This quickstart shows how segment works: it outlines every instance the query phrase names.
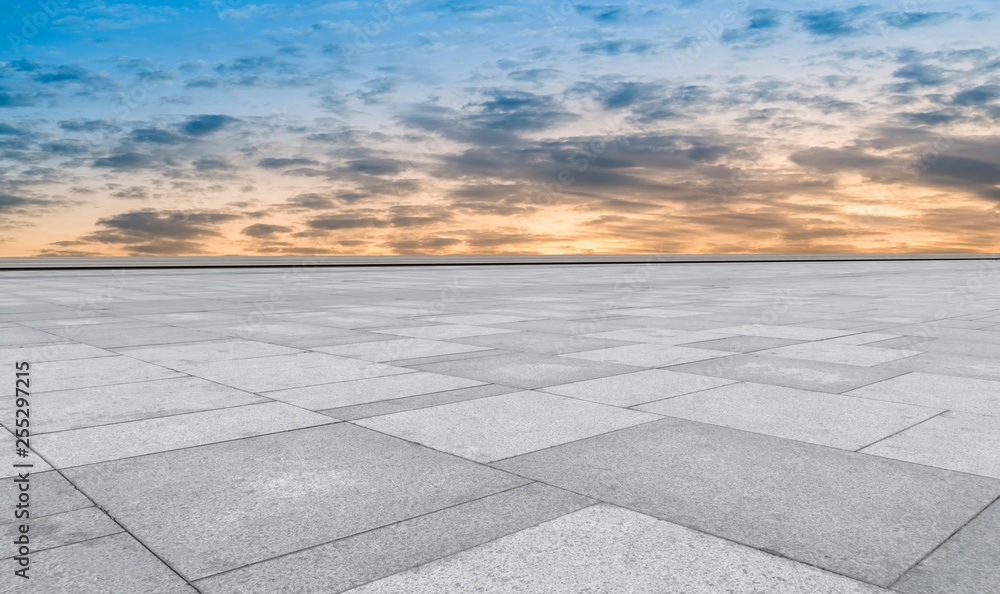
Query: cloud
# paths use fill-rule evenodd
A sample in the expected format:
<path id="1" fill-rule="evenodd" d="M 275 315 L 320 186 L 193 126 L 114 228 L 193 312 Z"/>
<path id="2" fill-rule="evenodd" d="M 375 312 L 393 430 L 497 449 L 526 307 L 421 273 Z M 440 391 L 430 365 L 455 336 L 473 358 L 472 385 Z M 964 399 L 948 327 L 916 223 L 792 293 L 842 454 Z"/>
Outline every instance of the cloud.
<path id="1" fill-rule="evenodd" d="M 148 155 L 135 152 L 128 151 L 119 153 L 106 157 L 96 159 L 93 164 L 94 167 L 108 168 L 122 171 L 152 168 L 156 166 L 157 162 Z"/>
<path id="2" fill-rule="evenodd" d="M 180 126 L 180 130 L 184 133 L 189 135 L 198 137 L 207 135 L 217 131 L 232 123 L 239 121 L 237 118 L 225 115 L 201 115 L 188 118 L 188 120 Z"/>
<path id="3" fill-rule="evenodd" d="M 867 154 L 860 150 L 847 148 L 841 149 L 833 149 L 817 147 L 796 152 L 789 156 L 790 160 L 799 165 L 817 170 L 826 173 L 830 173 L 851 170 L 869 170 L 890 165 L 893 160 Z"/>
<path id="4" fill-rule="evenodd" d="M 137 128 L 132 131 L 131 136 L 132 141 L 138 143 L 163 144 L 178 144 L 186 141 L 187 139 L 179 135 L 169 131 L 155 128 Z"/>
<path id="5" fill-rule="evenodd" d="M 318 165 L 320 162 L 307 158 L 265 158 L 258 161 L 258 166 L 271 169 L 285 168 L 300 165 Z"/>
<path id="6" fill-rule="evenodd" d="M 967 106 L 980 106 L 994 101 L 1000 98 L 1000 86 L 996 85 L 982 85 L 973 88 L 967 89 L 956 94 L 951 101 L 952 105 Z"/>
<path id="7" fill-rule="evenodd" d="M 271 238 L 278 234 L 288 233 L 294 230 L 289 227 L 278 225 L 259 223 L 248 226 L 241 231 L 241 234 L 251 237 L 264 239 Z"/>
<path id="8" fill-rule="evenodd" d="M 608 39 L 600 41 L 583 43 L 579 46 L 580 51 L 587 54 L 600 54 L 608 56 L 619 56 L 623 54 L 628 54 L 647 55 L 655 53 L 658 48 L 658 44 L 650 40 L 628 39 Z"/>
<path id="9" fill-rule="evenodd" d="M 96 223 L 100 230 L 79 239 L 91 243 L 121 246 L 127 253 L 154 255 L 175 255 L 205 252 L 202 241 L 221 236 L 218 225 L 239 219 L 238 215 L 208 211 L 192 212 L 143 210 L 122 213 L 99 219 Z"/>

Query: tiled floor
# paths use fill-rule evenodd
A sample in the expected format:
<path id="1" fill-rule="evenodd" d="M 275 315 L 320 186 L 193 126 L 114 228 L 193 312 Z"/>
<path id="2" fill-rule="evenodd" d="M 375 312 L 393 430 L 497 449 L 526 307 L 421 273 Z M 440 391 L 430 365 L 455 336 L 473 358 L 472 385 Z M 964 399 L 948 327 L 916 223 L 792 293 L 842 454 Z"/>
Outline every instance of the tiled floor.
<path id="1" fill-rule="evenodd" d="M 870 592 L 996 594 L 1000 581 L 1000 264 L 994 261 L 856 262 L 503 266 L 0 272 L 0 365 L 12 385 L 15 361 L 31 362 L 33 580 L 13 582 L 15 523 L 4 519 L 0 592 L 148 592 L 565 593 Z M 13 400 L 0 402 L 3 501 L 14 502 Z"/>

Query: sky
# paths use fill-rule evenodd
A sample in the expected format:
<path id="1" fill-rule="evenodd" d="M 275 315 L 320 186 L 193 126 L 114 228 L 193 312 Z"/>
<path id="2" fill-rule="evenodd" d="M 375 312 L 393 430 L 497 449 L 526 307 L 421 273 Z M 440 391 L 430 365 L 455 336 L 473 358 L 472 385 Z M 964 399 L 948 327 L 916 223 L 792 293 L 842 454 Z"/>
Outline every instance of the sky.
<path id="1" fill-rule="evenodd" d="M 789 2 L 758 0 L 592 3 L 545 0 L 522 2 L 248 2 L 233 0 L 128 3 L 28 0 L 4 5 L 0 31 L 0 256 L 105 256 L 449 254 L 1000 252 L 1000 64 L 996 1 Z"/>

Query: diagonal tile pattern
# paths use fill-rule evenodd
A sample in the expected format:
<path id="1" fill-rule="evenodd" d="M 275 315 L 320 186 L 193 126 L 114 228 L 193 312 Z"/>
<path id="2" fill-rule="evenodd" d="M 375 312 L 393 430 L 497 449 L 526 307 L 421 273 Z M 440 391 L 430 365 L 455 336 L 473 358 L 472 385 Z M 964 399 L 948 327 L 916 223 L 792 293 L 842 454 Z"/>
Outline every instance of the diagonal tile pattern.
<path id="1" fill-rule="evenodd" d="M 993 261 L 862 262 L 430 267 L 0 272 L 0 363 L 32 362 L 33 480 L 38 579 L 16 591 L 461 593 L 472 592 L 873 592 L 992 594 L 1000 590 L 995 533 L 1000 502 L 1000 265 Z M 13 404 L 0 403 L 3 455 L 0 490 L 15 497 Z M 106 290 L 114 274 L 116 289 L 96 306 L 88 297 Z M 292 271 L 306 282 L 287 283 Z"/>

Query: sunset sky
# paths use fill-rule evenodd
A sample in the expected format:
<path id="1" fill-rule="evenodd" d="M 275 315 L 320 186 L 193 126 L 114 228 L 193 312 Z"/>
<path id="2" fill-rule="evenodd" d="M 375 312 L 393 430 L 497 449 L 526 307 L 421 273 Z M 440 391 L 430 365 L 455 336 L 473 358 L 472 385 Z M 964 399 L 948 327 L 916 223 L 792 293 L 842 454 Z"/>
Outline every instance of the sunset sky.
<path id="1" fill-rule="evenodd" d="M 1000 66 L 998 5 L 995 1 L 787 2 L 756 0 L 601 3 L 532 2 L 245 2 L 238 0 L 126 3 L 30 1 L 5 3 L 0 29 L 0 256 L 174 255 L 927 252 L 1000 252 Z"/>

